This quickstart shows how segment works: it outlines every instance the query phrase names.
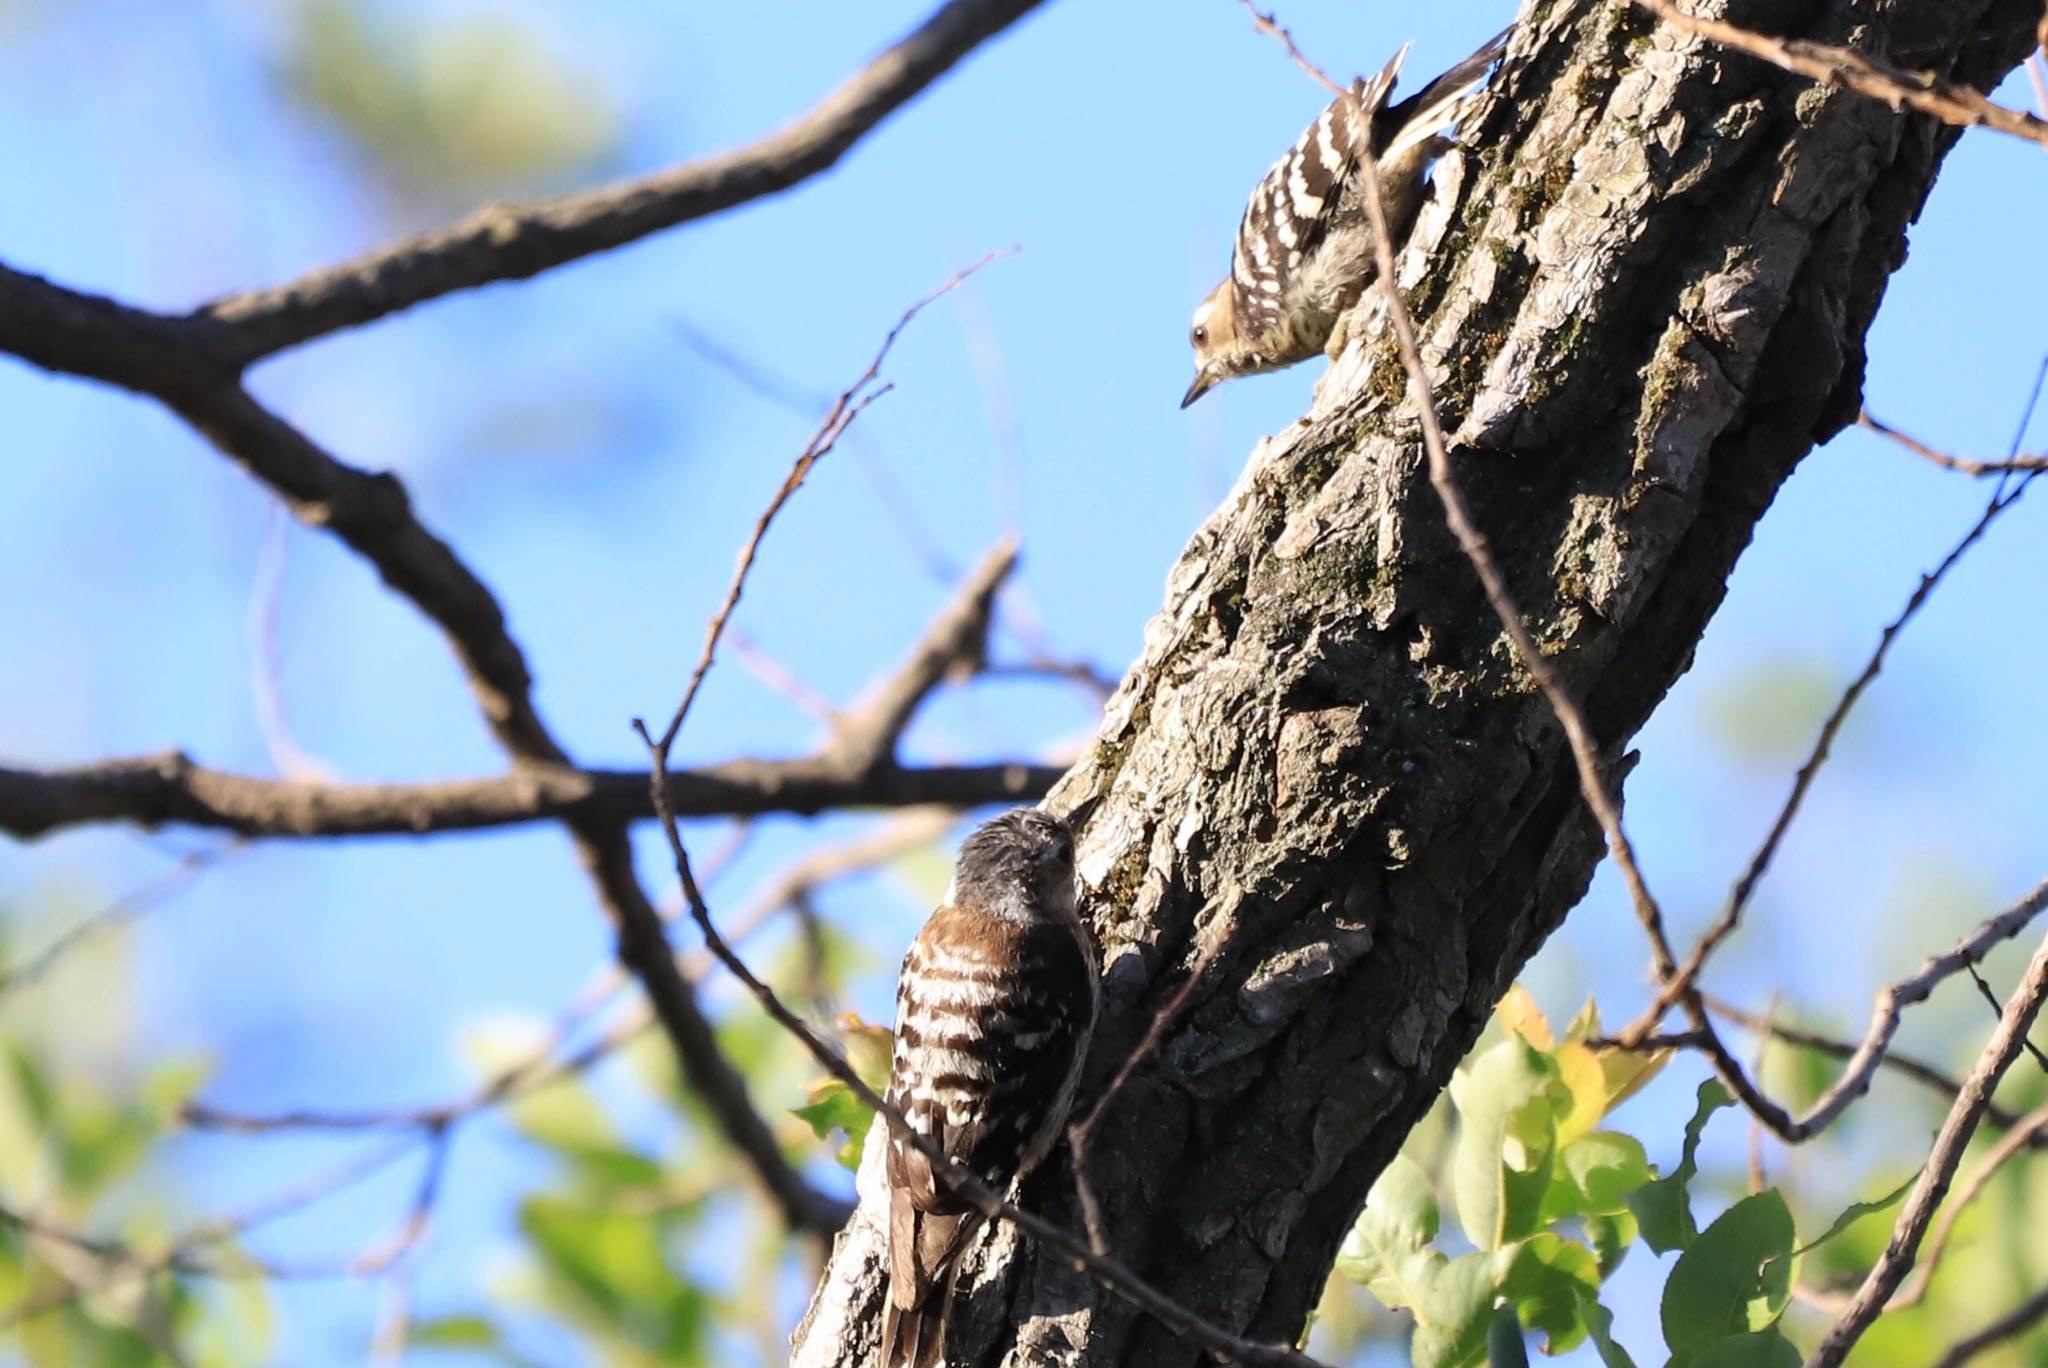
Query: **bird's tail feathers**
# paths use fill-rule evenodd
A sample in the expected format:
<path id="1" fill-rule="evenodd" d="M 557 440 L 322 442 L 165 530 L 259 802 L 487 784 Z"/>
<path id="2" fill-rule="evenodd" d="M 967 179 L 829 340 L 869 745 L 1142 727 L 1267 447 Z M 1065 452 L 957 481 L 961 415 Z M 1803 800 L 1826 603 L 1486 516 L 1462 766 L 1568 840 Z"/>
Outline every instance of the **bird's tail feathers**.
<path id="1" fill-rule="evenodd" d="M 938 1368 L 943 1351 L 946 1307 L 945 1298 L 935 1298 L 917 1307 L 898 1307 L 891 1299 L 885 1308 L 882 1336 L 882 1363 L 885 1368 Z"/>
<path id="2" fill-rule="evenodd" d="M 1503 54 L 1513 30 L 1506 28 L 1463 60 L 1387 111 L 1388 120 L 1396 128 L 1386 147 L 1374 149 L 1377 158 L 1387 160 L 1433 136 L 1447 125 L 1455 125 L 1461 139 L 1467 131 L 1466 123 L 1481 103 L 1482 84 L 1488 71 Z M 1388 70 L 1398 66 L 1400 54 Z"/>

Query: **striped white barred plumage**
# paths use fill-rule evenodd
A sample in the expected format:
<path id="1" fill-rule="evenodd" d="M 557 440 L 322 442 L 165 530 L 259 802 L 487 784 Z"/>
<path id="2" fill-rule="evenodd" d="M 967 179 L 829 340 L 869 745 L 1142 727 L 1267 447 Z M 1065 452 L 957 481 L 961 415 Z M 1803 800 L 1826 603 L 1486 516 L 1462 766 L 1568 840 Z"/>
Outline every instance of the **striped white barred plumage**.
<path id="1" fill-rule="evenodd" d="M 1071 833 L 1059 818 L 1026 808 L 981 826 L 963 845 L 952 886 L 907 952 L 899 982 L 895 1043 L 888 1096 L 912 1128 L 997 1192 L 1008 1192 L 1046 1156 L 1067 1115 L 1095 1017 L 1098 991 L 1094 952 L 1076 909 Z M 886 1368 L 929 1368 L 940 1360 L 957 1257 L 981 1225 L 979 1213 L 948 1191 L 924 1153 L 891 1136 L 887 1158 L 891 1276 L 882 1334 Z"/>
<path id="2" fill-rule="evenodd" d="M 1231 272 L 1198 306 L 1190 331 L 1198 371 L 1181 404 L 1184 408 L 1223 380 L 1291 365 L 1326 347 L 1341 317 L 1356 303 L 1376 273 L 1374 239 L 1357 170 L 1369 136 L 1389 227 L 1404 239 L 1422 202 L 1425 169 L 1452 144 L 1440 130 L 1461 120 L 1471 107 L 1474 87 L 1505 48 L 1505 31 L 1415 94 L 1389 107 L 1386 103 L 1406 52 L 1405 46 L 1372 80 L 1354 84 L 1351 97 L 1333 100 L 1255 187 L 1237 231 Z"/>

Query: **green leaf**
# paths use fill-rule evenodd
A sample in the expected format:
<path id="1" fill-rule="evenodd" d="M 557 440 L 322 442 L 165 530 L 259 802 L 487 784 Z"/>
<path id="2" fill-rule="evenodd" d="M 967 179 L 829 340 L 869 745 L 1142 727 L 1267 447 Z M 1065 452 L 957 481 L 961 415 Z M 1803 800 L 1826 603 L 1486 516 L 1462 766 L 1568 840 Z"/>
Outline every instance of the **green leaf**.
<path id="1" fill-rule="evenodd" d="M 572 1151 L 612 1148 L 619 1144 L 619 1135 L 608 1113 L 589 1088 L 574 1078 L 564 1078 L 519 1096 L 505 1109 L 513 1123 L 525 1137 L 545 1147 Z"/>
<path id="2" fill-rule="evenodd" d="M 1676 1357 L 1696 1352 L 1728 1336 L 1766 1329 L 1775 1323 L 1789 1298 L 1795 1237 L 1792 1217 L 1781 1193 L 1773 1189 L 1746 1197 L 1727 1210 L 1693 1240 L 1672 1267 L 1663 1295 L 1661 1317 L 1666 1343 Z"/>
<path id="3" fill-rule="evenodd" d="M 520 1223 L 550 1269 L 596 1311 L 609 1318 L 622 1319 L 635 1311 L 636 1304 L 652 1302 L 675 1291 L 675 1281 L 664 1260 L 655 1224 L 627 1213 L 585 1209 L 558 1197 L 536 1196 L 524 1202 Z"/>
<path id="4" fill-rule="evenodd" d="M 1446 1259 L 1425 1247 L 1438 1233 L 1440 1216 L 1436 1195 L 1426 1172 L 1413 1160 L 1398 1154 L 1373 1186 L 1360 1217 L 1346 1237 L 1336 1260 L 1336 1270 L 1349 1280 L 1362 1285 L 1388 1309 L 1418 1307 Z"/>
<path id="5" fill-rule="evenodd" d="M 50 1138 L 54 1133 L 55 1099 L 36 1060 L 18 1046 L 10 1043 L 6 1048 L 6 1068 L 0 1071 L 0 1190 L 20 1195 L 34 1190 L 45 1181 L 42 1176 Z"/>
<path id="6" fill-rule="evenodd" d="M 1602 1281 L 1611 1275 L 1639 1234 L 1639 1225 L 1633 1213 L 1623 1210 L 1612 1214 L 1586 1216 L 1583 1222 L 1587 1236 L 1595 1251 L 1598 1270 Z"/>
<path id="7" fill-rule="evenodd" d="M 840 1080 L 828 1077 L 813 1083 L 809 1089 L 810 1101 L 804 1106 L 792 1109 L 792 1114 L 808 1123 L 819 1139 L 827 1139 L 835 1130 L 844 1132 L 847 1138 L 835 1153 L 836 1161 L 849 1170 L 858 1171 L 864 1141 L 874 1119 L 874 1113 Z"/>
<path id="8" fill-rule="evenodd" d="M 75 1097 L 53 1141 L 61 1146 L 58 1155 L 67 1192 L 77 1198 L 91 1198 L 129 1173 L 141 1161 L 163 1125 L 151 1109 L 134 1106 L 115 1107 Z"/>
<path id="9" fill-rule="evenodd" d="M 1840 1235 L 1859 1220 L 1886 1210 L 1900 1201 L 1919 1181 L 1920 1171 L 1916 1170 L 1895 1189 L 1882 1197 L 1852 1205 L 1839 1215 L 1826 1232 L 1800 1248 L 1797 1252 L 1802 1255 L 1819 1248 Z"/>
<path id="10" fill-rule="evenodd" d="M 1581 1303 L 1598 1295 L 1601 1280 L 1593 1254 L 1581 1245 L 1545 1231 L 1499 1253 L 1497 1291 L 1512 1304 L 1522 1326 L 1545 1335 L 1544 1353 L 1565 1353 L 1585 1340 L 1587 1333 Z"/>
<path id="11" fill-rule="evenodd" d="M 1612 1312 L 1594 1298 L 1586 1297 L 1581 1300 L 1580 1312 L 1590 1338 L 1605 1368 L 1637 1368 L 1625 1349 L 1612 1339 Z"/>
<path id="12" fill-rule="evenodd" d="M 1640 1143 L 1632 1137 L 1614 1132 L 1595 1132 L 1572 1142 L 1561 1149 L 1543 1210 L 1546 1224 L 1571 1215 L 1611 1215 L 1627 1211 L 1627 1198 L 1654 1178 Z"/>
<path id="13" fill-rule="evenodd" d="M 1804 1358 L 1794 1345 L 1776 1328 L 1728 1337 L 1709 1346 L 1687 1361 L 1687 1368 L 1799 1368 Z"/>
<path id="14" fill-rule="evenodd" d="M 630 1147 L 620 1136 L 608 1112 L 589 1088 L 574 1079 L 562 1079 L 518 1098 L 506 1109 L 520 1133 L 568 1162 L 593 1190 L 614 1195 L 623 1190 L 662 1188 L 673 1178 L 668 1166 Z"/>
<path id="15" fill-rule="evenodd" d="M 497 1326 L 483 1316 L 469 1314 L 447 1316 L 414 1323 L 407 1338 L 412 1345 L 422 1347 L 495 1349 L 502 1344 L 502 1336 Z"/>
<path id="16" fill-rule="evenodd" d="M 1521 1326 L 1514 1310 L 1503 1304 L 1495 1310 L 1487 1330 L 1487 1356 L 1489 1368 L 1528 1368 L 1527 1352 Z"/>
<path id="17" fill-rule="evenodd" d="M 1540 1052 L 1548 1053 L 1556 1049 L 1556 1041 L 1550 1026 L 1533 997 L 1520 983 L 1511 987 L 1496 1006 L 1495 1012 L 1507 1032 L 1520 1038 Z"/>
<path id="18" fill-rule="evenodd" d="M 1488 1327 L 1496 1298 L 1495 1255 L 1477 1251 L 1447 1262 L 1438 1272 L 1422 1302 L 1415 1309 L 1418 1327 L 1410 1349 L 1414 1368 L 1470 1368 L 1484 1360 Z"/>
<path id="19" fill-rule="evenodd" d="M 1675 1050 L 1635 1051 L 1609 1048 L 1593 1051 L 1606 1080 L 1607 1096 L 1605 1109 L 1609 1114 L 1660 1074 L 1675 1055 Z"/>
<path id="20" fill-rule="evenodd" d="M 1452 1169 L 1454 1201 L 1467 1237 L 1481 1250 L 1493 1250 L 1540 1229 L 1543 1196 L 1549 1185 L 1558 1108 L 1570 1102 L 1550 1060 L 1518 1037 L 1490 1048 L 1452 1079 L 1450 1091 L 1461 1118 Z"/>
<path id="21" fill-rule="evenodd" d="M 162 1123 L 168 1123 L 211 1076 L 213 1069 L 211 1061 L 201 1054 L 185 1054 L 172 1057 L 154 1066 L 143 1081 L 138 1093 L 139 1101 Z"/>
<path id="22" fill-rule="evenodd" d="M 1698 1233 L 1690 1206 L 1688 1184 L 1697 1171 L 1696 1154 L 1705 1125 L 1713 1112 L 1732 1104 L 1732 1098 L 1718 1080 L 1708 1079 L 1700 1084 L 1696 1111 L 1686 1126 L 1680 1165 L 1670 1174 L 1640 1188 L 1629 1197 L 1628 1206 L 1640 1223 L 1642 1238 L 1659 1254 L 1685 1249 Z"/>

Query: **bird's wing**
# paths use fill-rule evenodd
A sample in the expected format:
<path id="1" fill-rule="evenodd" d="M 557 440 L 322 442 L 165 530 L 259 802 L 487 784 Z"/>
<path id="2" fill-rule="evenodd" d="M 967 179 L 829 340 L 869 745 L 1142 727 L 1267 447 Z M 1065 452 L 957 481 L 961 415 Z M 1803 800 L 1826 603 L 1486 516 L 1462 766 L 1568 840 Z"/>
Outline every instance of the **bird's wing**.
<path id="1" fill-rule="evenodd" d="M 1326 233 L 1342 197 L 1341 192 L 1357 165 L 1362 130 L 1370 128 L 1391 91 L 1407 51 L 1405 44 L 1372 79 L 1353 83 L 1351 94 L 1333 100 L 1264 176 L 1252 194 L 1238 228 L 1233 253 L 1232 277 L 1237 326 L 1241 335 L 1265 335 L 1286 310 L 1285 282 Z"/>

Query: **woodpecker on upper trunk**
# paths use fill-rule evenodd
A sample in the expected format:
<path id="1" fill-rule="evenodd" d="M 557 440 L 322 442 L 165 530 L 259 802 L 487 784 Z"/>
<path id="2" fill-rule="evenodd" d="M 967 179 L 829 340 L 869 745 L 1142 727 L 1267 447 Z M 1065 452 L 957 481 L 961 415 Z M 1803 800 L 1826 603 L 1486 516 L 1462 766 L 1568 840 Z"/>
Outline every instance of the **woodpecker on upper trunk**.
<path id="1" fill-rule="evenodd" d="M 1334 100 L 1256 186 L 1237 230 L 1231 274 L 1210 291 L 1194 314 L 1190 335 L 1198 371 L 1182 402 L 1183 409 L 1223 380 L 1292 365 L 1329 346 L 1343 316 L 1355 305 L 1376 274 L 1373 229 L 1359 178 L 1360 150 L 1370 136 L 1386 218 L 1399 246 L 1421 205 L 1426 167 L 1453 144 L 1441 130 L 1467 116 L 1480 80 L 1506 47 L 1505 30 L 1420 91 L 1392 106 L 1385 105 L 1407 50 L 1405 45 L 1372 80 L 1353 83 L 1351 95 Z"/>
<path id="2" fill-rule="evenodd" d="M 982 825 L 962 844 L 951 885 L 906 954 L 899 980 L 895 1039 L 887 1097 L 917 1134 L 1001 1195 L 1009 1193 L 1049 1152 L 1068 1114 L 1097 1011 L 1098 983 L 1094 949 L 1078 915 L 1072 834 L 1063 819 L 1035 809 L 1018 809 Z M 946 1315 L 960 1256 L 981 1224 L 981 1213 L 953 1193 L 926 1153 L 891 1134 L 886 1142 L 890 1276 L 881 1340 L 885 1368 L 932 1368 L 943 1356 Z"/>

